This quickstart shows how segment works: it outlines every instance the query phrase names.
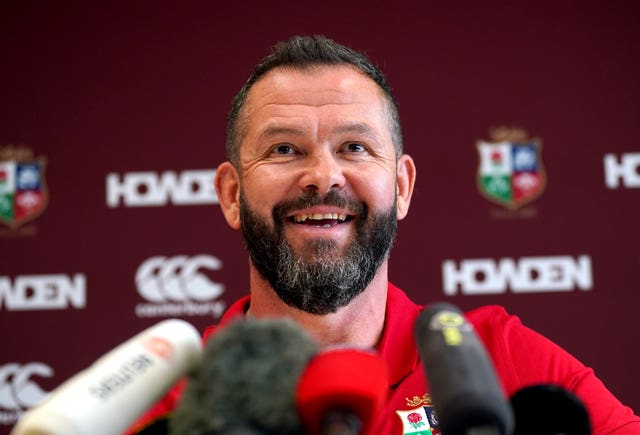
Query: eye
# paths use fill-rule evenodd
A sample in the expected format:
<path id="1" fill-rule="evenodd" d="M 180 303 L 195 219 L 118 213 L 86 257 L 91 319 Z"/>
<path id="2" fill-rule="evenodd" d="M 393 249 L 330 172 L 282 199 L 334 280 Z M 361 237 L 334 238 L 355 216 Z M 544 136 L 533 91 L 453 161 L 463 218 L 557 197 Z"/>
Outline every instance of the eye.
<path id="1" fill-rule="evenodd" d="M 366 147 L 363 145 L 359 143 L 355 142 L 350 142 L 345 144 L 345 148 L 344 146 L 345 151 L 352 153 L 361 153 L 366 151 Z"/>
<path id="2" fill-rule="evenodd" d="M 273 148 L 272 153 L 277 154 L 286 155 L 295 153 L 295 150 L 291 145 L 287 144 L 279 144 Z"/>

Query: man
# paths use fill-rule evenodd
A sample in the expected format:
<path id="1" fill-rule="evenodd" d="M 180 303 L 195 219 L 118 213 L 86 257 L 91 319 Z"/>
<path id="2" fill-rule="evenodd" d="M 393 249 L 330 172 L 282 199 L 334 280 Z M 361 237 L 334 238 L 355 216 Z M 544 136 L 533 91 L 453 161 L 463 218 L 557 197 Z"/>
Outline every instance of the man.
<path id="1" fill-rule="evenodd" d="M 388 282 L 388 259 L 398 221 L 407 216 L 416 176 L 414 161 L 403 152 L 401 130 L 395 101 L 383 74 L 363 55 L 322 37 L 295 37 L 278 45 L 258 66 L 234 100 L 228 122 L 227 161 L 219 166 L 215 183 L 220 205 L 229 226 L 242 232 L 249 253 L 250 295 L 235 303 L 222 318 L 221 326 L 236 316 L 292 318 L 322 346 L 343 345 L 375 348 L 390 367 L 389 394 L 386 406 L 374 424 L 373 434 L 403 434 L 403 421 L 410 412 L 421 412 L 431 403 L 414 342 L 413 325 L 422 308 L 409 300 L 403 292 Z M 640 434 L 640 420 L 612 396 L 589 369 L 497 307 L 486 307 L 467 314 L 491 354 L 506 394 L 510 396 L 525 385 L 542 382 L 559 384 L 579 395 L 591 413 L 594 433 Z M 167 402 L 178 400 L 176 393 Z"/>
<path id="2" fill-rule="evenodd" d="M 323 345 L 342 344 L 373 347 L 379 342 L 384 324 L 387 287 L 387 258 L 395 234 L 396 222 L 407 214 L 415 179 L 415 167 L 411 158 L 403 154 L 395 106 L 385 82 L 385 90 L 351 65 L 314 65 L 272 68 L 266 60 L 235 99 L 229 123 L 227 150 L 230 160 L 220 165 L 217 172 L 216 187 L 221 207 L 229 225 L 242 231 L 251 258 L 250 273 L 251 302 L 247 316 L 290 316 Z M 303 56 L 312 56 L 314 40 L 296 39 L 290 43 Z M 347 51 L 318 39 L 317 48 L 327 50 L 327 56 L 349 55 Z"/>

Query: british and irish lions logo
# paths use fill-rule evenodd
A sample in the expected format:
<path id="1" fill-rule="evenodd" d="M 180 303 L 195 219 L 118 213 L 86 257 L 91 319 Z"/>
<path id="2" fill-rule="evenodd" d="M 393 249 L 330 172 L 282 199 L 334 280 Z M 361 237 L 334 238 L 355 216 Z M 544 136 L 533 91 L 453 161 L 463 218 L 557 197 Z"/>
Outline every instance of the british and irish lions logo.
<path id="1" fill-rule="evenodd" d="M 521 128 L 499 127 L 490 130 L 490 141 L 478 141 L 479 165 L 477 176 L 477 186 L 482 195 L 491 201 L 501 205 L 511 210 L 515 210 L 534 200 L 543 192 L 546 185 L 546 175 L 542 164 L 541 155 L 542 141 L 537 138 L 529 138 L 527 132 Z"/>
<path id="2" fill-rule="evenodd" d="M 404 398 L 409 409 L 403 410 L 396 410 L 396 414 L 401 418 L 403 429 L 402 435 L 440 435 L 439 423 L 434 409 L 432 403 L 430 395 L 427 393 L 421 397 L 415 395 L 411 398 Z"/>
<path id="3" fill-rule="evenodd" d="M 34 158 L 32 151 L 26 147 L 9 145 L 0 149 L 0 222 L 12 229 L 15 229 L 39 216 L 45 210 L 48 200 L 48 194 L 45 179 L 46 158 L 42 157 Z"/>

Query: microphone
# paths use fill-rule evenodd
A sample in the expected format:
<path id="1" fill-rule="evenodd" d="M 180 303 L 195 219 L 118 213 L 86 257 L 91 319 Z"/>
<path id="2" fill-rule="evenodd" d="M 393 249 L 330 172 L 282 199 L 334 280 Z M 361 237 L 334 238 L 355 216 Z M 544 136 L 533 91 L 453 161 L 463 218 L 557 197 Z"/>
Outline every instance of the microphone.
<path id="1" fill-rule="evenodd" d="M 325 351 L 317 355 L 310 361 L 302 375 L 297 388 L 297 408 L 308 434 L 315 435 L 347 435 L 365 433 L 369 430 L 371 422 L 383 407 L 388 387 L 388 377 L 387 368 L 383 360 L 372 352 L 345 348 Z"/>
<path id="2" fill-rule="evenodd" d="M 308 362 L 318 349 L 314 341 L 290 319 L 264 319 L 242 318 L 219 329 L 206 343 L 200 368 L 191 374 L 182 397 L 169 423 L 169 433 L 197 435 L 235 434 L 239 435 L 280 434 L 303 434 L 301 423 L 295 407 L 295 393 L 298 380 Z"/>
<path id="3" fill-rule="evenodd" d="M 160 322 L 138 334 L 101 357 L 88 368 L 70 378 L 48 395 L 44 401 L 24 414 L 12 431 L 10 435 L 115 435 L 123 432 L 166 393 L 176 381 L 199 364 L 202 351 L 201 337 L 195 328 L 184 320 L 171 319 Z"/>
<path id="4" fill-rule="evenodd" d="M 547 384 L 539 384 L 522 388 L 512 396 L 511 401 L 515 417 L 515 426 L 514 435 L 591 435 L 591 426 L 589 416 L 584 404 L 572 393 L 558 386 Z"/>
<path id="5" fill-rule="evenodd" d="M 504 435 L 511 434 L 513 429 L 513 414 L 503 394 L 493 366 L 485 349 L 475 333 L 474 329 L 458 308 L 448 303 L 438 303 L 430 306 L 420 314 L 415 324 L 415 334 L 418 350 L 423 363 L 441 433 L 445 435 L 497 434 Z"/>

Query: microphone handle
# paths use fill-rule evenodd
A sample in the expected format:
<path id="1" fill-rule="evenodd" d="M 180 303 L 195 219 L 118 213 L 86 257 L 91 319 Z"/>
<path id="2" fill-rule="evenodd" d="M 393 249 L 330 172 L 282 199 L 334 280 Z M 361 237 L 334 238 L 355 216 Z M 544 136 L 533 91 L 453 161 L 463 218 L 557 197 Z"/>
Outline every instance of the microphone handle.
<path id="1" fill-rule="evenodd" d="M 353 412 L 342 409 L 331 409 L 326 414 L 323 421 L 323 435 L 359 435 L 362 428 L 362 423 L 359 417 Z"/>

